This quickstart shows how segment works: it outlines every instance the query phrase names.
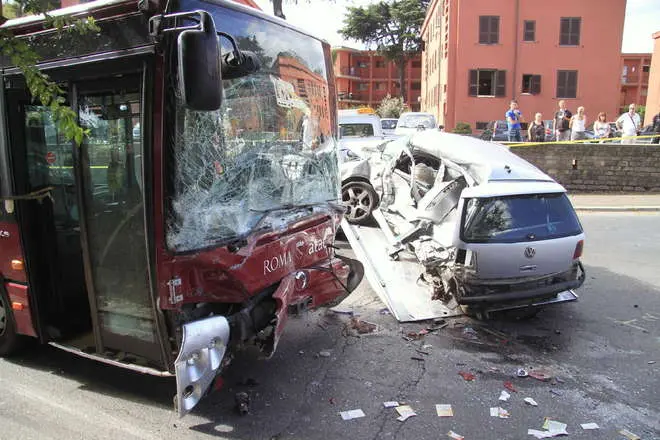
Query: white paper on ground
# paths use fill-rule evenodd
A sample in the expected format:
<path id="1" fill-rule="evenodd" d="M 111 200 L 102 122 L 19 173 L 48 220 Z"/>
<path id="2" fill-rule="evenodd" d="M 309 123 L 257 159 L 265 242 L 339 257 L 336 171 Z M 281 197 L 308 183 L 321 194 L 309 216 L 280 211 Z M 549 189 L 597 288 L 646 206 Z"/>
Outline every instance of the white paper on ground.
<path id="1" fill-rule="evenodd" d="M 538 406 L 538 404 L 533 398 L 529 397 L 528 397 L 524 399 L 525 403 L 526 403 L 532 406 Z"/>
<path id="2" fill-rule="evenodd" d="M 595 423 L 584 423 L 586 424 L 581 424 L 581 427 L 585 430 L 590 430 L 599 429 L 599 425 Z"/>
<path id="3" fill-rule="evenodd" d="M 464 440 L 464 437 L 461 435 L 453 431 L 449 431 L 447 434 L 451 439 L 458 440 Z"/>
<path id="4" fill-rule="evenodd" d="M 538 439 L 541 439 L 554 437 L 555 436 L 548 431 L 543 431 L 532 429 L 528 429 L 528 435 L 531 435 Z"/>
<path id="5" fill-rule="evenodd" d="M 396 411 L 401 415 L 396 419 L 402 422 L 408 419 L 409 418 L 417 415 L 412 408 L 408 405 L 404 405 L 396 407 Z"/>
<path id="6" fill-rule="evenodd" d="M 491 407 L 490 410 L 490 416 L 493 417 L 505 418 L 509 418 L 510 415 L 508 411 L 500 407 Z"/>
<path id="7" fill-rule="evenodd" d="M 437 404 L 435 405 L 436 409 L 436 412 L 439 417 L 453 417 L 453 410 L 450 404 Z"/>
<path id="8" fill-rule="evenodd" d="M 396 401 L 386 401 L 388 402 L 383 402 L 383 404 L 385 408 L 389 408 L 398 407 L 399 405 L 400 404 Z"/>
<path id="9" fill-rule="evenodd" d="M 339 412 L 343 420 L 352 420 L 350 419 L 365 417 L 365 413 L 360 409 L 356 409 L 352 410 Z"/>
<path id="10" fill-rule="evenodd" d="M 508 401 L 510 397 L 510 394 L 506 391 L 503 390 L 500 395 L 499 398 L 500 401 Z"/>

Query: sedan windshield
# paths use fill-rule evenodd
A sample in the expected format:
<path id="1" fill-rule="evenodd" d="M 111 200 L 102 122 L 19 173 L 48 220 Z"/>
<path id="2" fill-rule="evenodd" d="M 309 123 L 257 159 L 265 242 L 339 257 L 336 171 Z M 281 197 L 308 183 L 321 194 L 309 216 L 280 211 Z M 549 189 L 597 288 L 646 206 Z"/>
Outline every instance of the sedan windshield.
<path id="1" fill-rule="evenodd" d="M 409 114 L 407 115 L 402 115 L 399 121 L 398 126 L 404 128 L 416 128 L 422 126 L 427 129 L 435 127 L 435 120 L 434 116 L 430 115 L 418 114 Z"/>
<path id="2" fill-rule="evenodd" d="M 177 125 L 174 145 L 173 196 L 171 200 L 167 238 L 169 247 L 177 251 L 187 251 L 211 246 L 237 239 L 264 225 L 264 219 L 269 212 L 278 212 L 278 219 L 286 225 L 286 212 L 300 212 L 299 208 L 339 201 L 338 155 L 330 104 L 332 92 L 328 82 L 329 49 L 317 40 L 268 21 L 254 19 L 248 14 L 227 9 L 214 13 L 214 4 L 188 0 L 182 3 L 185 10 L 204 9 L 211 12 L 217 28 L 234 36 L 241 50 L 253 51 L 261 61 L 261 68 L 258 72 L 241 78 L 223 81 L 225 95 L 222 109 L 215 112 L 196 112 L 177 106 Z M 231 50 L 229 43 L 221 38 L 223 54 Z"/>

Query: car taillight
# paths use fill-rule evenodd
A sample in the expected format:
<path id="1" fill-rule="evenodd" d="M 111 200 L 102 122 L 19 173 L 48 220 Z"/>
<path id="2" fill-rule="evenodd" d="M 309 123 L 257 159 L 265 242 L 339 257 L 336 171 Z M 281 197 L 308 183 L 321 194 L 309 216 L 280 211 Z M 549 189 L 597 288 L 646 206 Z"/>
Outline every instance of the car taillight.
<path id="1" fill-rule="evenodd" d="M 577 244 L 574 252 L 573 259 L 577 259 L 581 257 L 583 252 L 584 241 L 582 240 L 580 240 Z"/>

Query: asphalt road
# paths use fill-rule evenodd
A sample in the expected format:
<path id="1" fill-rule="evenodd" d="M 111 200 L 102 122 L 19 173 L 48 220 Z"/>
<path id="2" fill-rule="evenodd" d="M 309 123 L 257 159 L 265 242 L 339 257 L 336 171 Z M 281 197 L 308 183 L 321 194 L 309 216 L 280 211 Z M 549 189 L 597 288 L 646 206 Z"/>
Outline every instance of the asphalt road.
<path id="1" fill-rule="evenodd" d="M 0 361 L 0 439 L 207 439 L 443 439 L 450 429 L 470 439 L 533 439 L 526 430 L 540 429 L 545 416 L 567 423 L 570 439 L 625 439 L 616 432 L 624 427 L 644 439 L 660 439 L 660 227 L 660 214 L 591 214 L 581 216 L 587 235 L 584 260 L 588 275 L 579 302 L 552 307 L 527 322 L 503 321 L 478 322 L 463 318 L 452 320 L 449 326 L 418 341 L 404 341 L 401 332 L 421 330 L 423 324 L 400 325 L 390 316 L 379 313 L 383 307 L 365 283 L 350 297 L 363 319 L 379 324 L 377 332 L 358 337 L 348 326 L 348 317 L 322 310 L 291 320 L 277 353 L 271 360 L 260 360 L 255 350 L 240 353 L 225 376 L 225 389 L 206 398 L 192 414 L 180 420 L 171 412 L 174 381 L 144 376 L 106 366 L 47 347 L 38 348 L 15 359 Z M 393 409 L 383 409 L 382 401 L 399 400 L 410 404 L 419 415 L 401 423 Z M 555 377 L 549 382 L 513 377 L 517 368 L 544 368 Z M 234 392 L 245 391 L 251 395 L 251 414 L 241 417 L 233 412 Z M 366 417 L 343 422 L 338 411 L 362 408 Z M 511 381 L 516 390 L 507 403 L 497 401 L 505 381 Z M 452 404 L 454 417 L 440 418 L 435 413 L 435 404 Z M 491 418 L 488 411 L 491 406 L 501 406 L 512 414 L 508 419 Z M 583 431 L 579 423 L 597 422 L 600 431 Z M 465 382 L 457 372 L 473 372 L 475 381 Z M 525 396 L 537 400 L 538 408 L 522 403 Z M 423 354 L 416 351 L 422 345 L 431 345 Z M 330 357 L 317 355 L 328 350 Z"/>

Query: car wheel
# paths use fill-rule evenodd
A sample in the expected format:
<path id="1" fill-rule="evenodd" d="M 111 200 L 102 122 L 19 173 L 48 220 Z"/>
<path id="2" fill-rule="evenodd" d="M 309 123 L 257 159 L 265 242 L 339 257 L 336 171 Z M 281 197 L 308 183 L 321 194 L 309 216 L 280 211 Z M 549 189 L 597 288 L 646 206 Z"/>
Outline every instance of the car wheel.
<path id="1" fill-rule="evenodd" d="M 10 304 L 4 291 L 0 289 L 0 356 L 6 356 L 11 354 L 17 350 L 20 346 L 21 338 L 16 332 L 16 327 L 15 322 Z"/>
<path id="2" fill-rule="evenodd" d="M 342 187 L 342 202 L 347 207 L 347 211 L 345 217 L 348 222 L 354 224 L 365 224 L 370 221 L 372 212 L 376 208 L 378 196 L 371 185 L 362 181 L 351 181 L 346 183 Z"/>

